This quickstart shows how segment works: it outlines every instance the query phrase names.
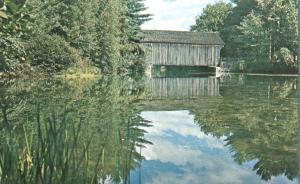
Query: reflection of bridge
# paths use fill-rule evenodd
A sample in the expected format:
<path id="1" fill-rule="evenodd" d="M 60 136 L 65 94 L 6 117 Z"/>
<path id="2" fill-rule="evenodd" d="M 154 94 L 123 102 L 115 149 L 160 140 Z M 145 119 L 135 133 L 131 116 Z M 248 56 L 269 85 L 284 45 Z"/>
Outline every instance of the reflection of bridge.
<path id="1" fill-rule="evenodd" d="M 150 96 L 152 99 L 167 98 L 165 97 L 176 98 L 189 98 L 205 96 L 219 96 L 219 79 L 215 77 L 197 78 L 192 77 L 194 78 L 153 78 L 149 79 L 148 88 L 150 92 Z"/>
<path id="2" fill-rule="evenodd" d="M 172 31 L 145 30 L 143 33 L 143 38 L 141 41 L 142 45 L 149 49 L 148 59 L 149 65 L 180 66 L 195 66 L 214 67 L 219 66 L 220 62 L 220 52 L 224 44 L 218 33 L 200 33 L 184 31 Z"/>

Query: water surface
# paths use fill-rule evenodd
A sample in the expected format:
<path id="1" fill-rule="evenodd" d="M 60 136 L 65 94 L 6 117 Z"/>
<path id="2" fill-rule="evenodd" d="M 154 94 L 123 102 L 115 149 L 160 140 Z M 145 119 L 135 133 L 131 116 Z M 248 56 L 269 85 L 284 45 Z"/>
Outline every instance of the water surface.
<path id="1" fill-rule="evenodd" d="M 148 184 L 190 183 L 297 183 L 298 170 L 297 149 L 298 131 L 297 118 L 297 77 L 282 77 L 235 75 L 225 77 L 217 78 L 213 76 L 203 77 L 160 77 L 149 79 L 132 78 L 128 77 L 75 81 L 56 79 L 2 83 L 0 90 L 1 126 L 0 134 L 2 141 L 0 145 L 1 158 L 0 183 L 91 183 L 144 183 Z"/>

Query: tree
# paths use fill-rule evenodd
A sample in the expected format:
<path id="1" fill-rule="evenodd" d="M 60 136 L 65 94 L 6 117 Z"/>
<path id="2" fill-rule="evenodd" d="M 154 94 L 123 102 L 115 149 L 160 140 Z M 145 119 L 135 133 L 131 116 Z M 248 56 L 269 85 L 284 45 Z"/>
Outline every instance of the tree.
<path id="1" fill-rule="evenodd" d="M 233 8 L 231 4 L 221 1 L 213 5 L 209 5 L 204 9 L 202 14 L 200 16 L 196 17 L 196 24 L 192 26 L 191 27 L 191 31 L 196 31 L 200 32 L 207 31 L 217 32 L 221 30 L 224 27 L 226 18 L 231 14 Z"/>
<path id="2" fill-rule="evenodd" d="M 251 13 L 246 16 L 240 24 L 240 26 L 237 26 L 237 30 L 241 32 L 241 36 L 240 37 L 243 42 L 243 43 L 247 43 L 246 47 L 245 45 L 243 46 L 248 52 L 248 57 L 252 57 L 254 58 L 258 56 L 260 57 L 264 57 L 266 52 L 267 54 L 268 52 L 268 39 L 269 39 L 268 35 L 269 35 L 267 30 L 265 30 L 264 24 L 262 16 L 256 15 L 253 10 Z"/>
<path id="3" fill-rule="evenodd" d="M 255 7 L 256 3 L 254 0 L 230 0 L 233 4 L 233 8 L 231 14 L 226 18 L 225 22 L 225 26 L 221 29 L 220 34 L 221 38 L 223 39 L 225 43 L 225 47 L 223 48 L 221 53 L 223 57 L 230 57 L 235 58 L 244 57 L 244 54 L 248 52 L 244 46 L 244 40 L 240 37 L 240 32 L 237 28 L 240 24 L 244 17 L 248 15 L 252 10 Z"/>
<path id="4" fill-rule="evenodd" d="M 225 43 L 225 48 L 223 48 L 221 53 L 223 57 L 234 58 L 246 60 L 248 64 L 256 63 L 258 61 L 266 63 L 265 67 L 272 67 L 281 65 L 288 68 L 292 71 L 296 66 L 297 44 L 297 1 L 293 0 L 238 0 L 232 0 L 226 7 L 226 3 L 222 2 L 207 6 L 204 10 L 202 15 L 196 18 L 196 24 L 191 27 L 191 30 L 198 31 L 219 31 L 221 37 Z"/>
<path id="5" fill-rule="evenodd" d="M 119 25 L 120 10 L 121 6 L 119 1 L 114 1 L 100 0 L 96 10 L 96 17 L 98 17 L 95 23 L 96 31 L 95 44 L 92 50 L 91 55 L 92 61 L 95 65 L 99 67 L 106 73 L 115 73 L 116 71 L 118 60 L 120 56 L 120 51 L 119 53 L 120 45 L 120 23 Z"/>
<path id="6" fill-rule="evenodd" d="M 0 72 L 4 72 L 11 75 L 15 75 L 16 71 L 19 70 L 24 62 L 26 54 L 25 51 L 24 46 L 22 42 L 22 38 L 28 37 L 30 31 L 30 27 L 28 26 L 28 22 L 30 18 L 27 13 L 24 9 L 26 1 L 17 1 L 5 0 L 7 1 L 0 0 Z"/>
<path id="7" fill-rule="evenodd" d="M 107 74 L 120 72 L 124 73 L 129 69 L 136 69 L 141 67 L 143 62 L 140 60 L 144 55 L 143 50 L 138 46 L 139 39 L 140 25 L 148 19 L 149 15 L 140 13 L 146 8 L 141 0 L 132 0 L 124 1 L 116 0 L 112 1 L 108 0 L 99 0 L 83 1 L 77 0 L 71 1 L 49 0 L 51 1 L 36 0 L 26 1 L 22 0 L 18 1 L 6 1 L 0 0 L 0 20 L 1 26 L 0 37 L 1 50 L 6 49 L 7 51 L 1 53 L 0 55 L 3 68 L 8 68 L 9 64 L 15 57 L 8 58 L 10 54 L 3 55 L 2 53 L 19 53 L 12 49 L 17 47 L 6 46 L 2 43 L 13 43 L 10 41 L 1 41 L 8 34 L 22 42 L 25 49 L 26 57 L 22 57 L 30 65 L 40 68 L 40 64 L 47 66 L 54 65 L 49 68 L 62 68 L 66 69 L 74 63 L 85 63 L 101 68 L 102 72 Z M 55 56 L 46 49 L 40 49 L 39 44 L 42 39 L 49 41 L 46 47 L 52 47 L 48 49 L 54 51 L 63 45 L 60 54 Z M 55 60 L 60 61 L 72 61 L 65 63 L 65 67 L 57 66 Z M 52 74 L 59 70 L 51 70 Z M 73 58 L 70 60 L 65 60 L 65 58 Z M 16 65 L 21 65 L 17 61 Z M 39 50 L 39 52 L 34 51 Z"/>
<path id="8" fill-rule="evenodd" d="M 297 83 L 297 78 L 283 78 L 279 79 L 244 76 L 244 78 L 233 78 L 228 85 L 225 81 L 221 90 L 222 98 L 212 100 L 203 108 L 193 109 L 197 122 L 203 131 L 207 134 L 219 137 L 226 136 L 226 145 L 230 150 L 234 159 L 239 165 L 250 161 L 254 162 L 253 170 L 264 180 L 268 181 L 274 176 L 284 175 L 290 180 L 294 180 L 299 174 L 299 170 L 297 162 L 297 143 L 298 145 L 297 137 L 298 131 L 296 103 L 297 95 L 296 87 Z M 240 85 L 238 81 L 243 81 Z"/>
<path id="9" fill-rule="evenodd" d="M 123 9 L 121 16 L 121 41 L 122 45 L 121 52 L 122 59 L 119 64 L 119 72 L 126 70 L 132 73 L 132 72 L 136 71 L 140 73 L 143 73 L 145 66 L 145 62 L 143 62 L 145 54 L 143 50 L 138 43 L 141 38 L 139 35 L 140 31 L 140 26 L 146 21 L 150 20 L 150 15 L 141 13 L 147 8 L 143 5 L 143 0 L 129 0 L 125 1 L 122 1 L 122 5 Z"/>
<path id="10" fill-rule="evenodd" d="M 283 48 L 287 48 L 292 51 L 295 56 L 296 54 L 296 45 L 295 41 L 297 38 L 297 20 L 296 6 L 295 1 L 291 0 L 286 1 L 282 0 L 264 0 L 260 1 L 257 1 L 257 5 L 251 12 L 251 13 L 244 17 L 238 28 L 241 32 L 242 36 L 246 38 L 247 40 L 252 39 L 256 39 L 254 47 L 256 48 L 255 51 L 260 50 L 264 51 L 267 55 L 268 60 L 272 62 L 276 52 Z M 249 44 L 249 42 L 245 41 L 245 44 Z"/>

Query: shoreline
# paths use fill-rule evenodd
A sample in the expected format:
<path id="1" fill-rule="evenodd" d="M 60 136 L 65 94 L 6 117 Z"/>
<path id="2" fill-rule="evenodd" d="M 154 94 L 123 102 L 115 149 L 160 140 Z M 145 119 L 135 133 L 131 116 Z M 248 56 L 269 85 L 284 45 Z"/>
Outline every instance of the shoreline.
<path id="1" fill-rule="evenodd" d="M 49 78 L 63 78 L 68 80 L 81 79 L 93 79 L 98 78 L 104 76 L 101 74 L 87 73 L 83 73 L 67 74 L 69 73 L 50 75 L 26 75 L 16 76 L 12 76 L 2 75 L 4 74 L 0 72 L 0 81 L 3 80 L 3 81 L 8 80 L 13 80 L 17 79 L 26 80 L 28 79 L 33 80 L 37 79 L 37 80 Z M 222 74 L 229 75 L 239 75 L 258 76 L 277 77 L 297 77 L 300 75 L 298 74 L 278 74 L 258 73 L 243 73 L 229 72 L 225 72 Z"/>
<path id="2" fill-rule="evenodd" d="M 289 77 L 296 77 L 300 75 L 298 74 L 276 74 L 260 73 L 241 73 L 229 72 L 226 74 L 241 74 L 253 76 L 272 76 L 277 77 L 275 76 L 280 77 L 286 77 L 284 76 Z"/>

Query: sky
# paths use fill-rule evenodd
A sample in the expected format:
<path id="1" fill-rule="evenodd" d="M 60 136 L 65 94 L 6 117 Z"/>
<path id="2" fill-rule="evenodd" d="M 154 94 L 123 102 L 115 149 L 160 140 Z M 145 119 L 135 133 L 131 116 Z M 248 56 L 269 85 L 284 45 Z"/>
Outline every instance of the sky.
<path id="1" fill-rule="evenodd" d="M 195 17 L 201 14 L 203 9 L 209 4 L 212 4 L 220 0 L 145 0 L 144 2 L 146 7 L 148 7 L 145 13 L 149 13 L 153 15 L 152 20 L 147 22 L 143 26 L 142 24 L 142 29 L 168 30 L 189 30 L 191 25 L 195 24 Z"/>

